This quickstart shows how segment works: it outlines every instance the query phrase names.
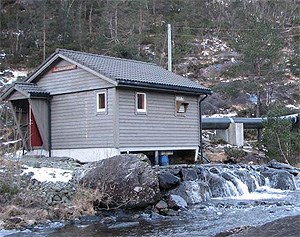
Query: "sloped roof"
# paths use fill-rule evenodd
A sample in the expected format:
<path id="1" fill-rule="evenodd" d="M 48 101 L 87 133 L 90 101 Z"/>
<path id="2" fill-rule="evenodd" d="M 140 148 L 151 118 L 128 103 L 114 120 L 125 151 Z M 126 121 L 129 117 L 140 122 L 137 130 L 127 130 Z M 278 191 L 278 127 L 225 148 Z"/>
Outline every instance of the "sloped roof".
<path id="1" fill-rule="evenodd" d="M 210 94 L 211 90 L 202 86 L 196 82 L 184 77 L 178 75 L 162 68 L 154 64 L 138 61 L 118 58 L 94 54 L 63 49 L 58 49 L 56 53 L 70 59 L 95 71 L 108 78 L 115 80 L 120 87 L 121 85 L 128 86 L 142 86 L 156 88 L 180 90 L 190 92 Z"/>
<path id="2" fill-rule="evenodd" d="M 18 89 L 30 95 L 31 96 L 47 96 L 51 94 L 44 89 L 40 87 L 33 83 L 20 82 L 16 82 L 18 83 L 15 83 L 15 87 L 18 91 Z"/>
<path id="3" fill-rule="evenodd" d="M 5 98 L 10 95 L 13 91 L 13 90 L 17 90 L 18 91 L 28 98 L 37 97 L 45 97 L 45 98 L 51 94 L 44 89 L 40 87 L 33 83 L 19 82 L 15 82 L 15 83 L 11 85 L 11 87 L 2 94 L 1 97 Z"/>

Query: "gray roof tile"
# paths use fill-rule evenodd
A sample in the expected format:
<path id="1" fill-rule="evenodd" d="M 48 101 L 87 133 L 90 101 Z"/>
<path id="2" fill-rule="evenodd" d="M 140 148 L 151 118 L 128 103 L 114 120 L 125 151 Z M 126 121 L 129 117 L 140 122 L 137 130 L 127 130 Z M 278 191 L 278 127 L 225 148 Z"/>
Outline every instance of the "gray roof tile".
<path id="1" fill-rule="evenodd" d="M 206 88 L 202 86 L 196 82 L 184 77 L 178 75 L 162 68 L 154 64 L 139 61 L 117 58 L 106 56 L 69 50 L 63 49 L 58 49 L 57 53 L 71 59 L 76 62 L 85 66 L 109 78 L 114 80 L 120 84 L 132 85 L 141 84 L 141 85 L 146 84 L 150 87 L 152 86 L 158 88 L 160 87 L 179 90 L 190 91 L 201 93 L 211 93 L 211 90 Z"/>
<path id="2" fill-rule="evenodd" d="M 33 83 L 17 82 L 14 85 L 15 88 L 20 90 L 30 95 L 31 96 L 46 96 L 50 94 L 44 89 L 40 87 Z"/>

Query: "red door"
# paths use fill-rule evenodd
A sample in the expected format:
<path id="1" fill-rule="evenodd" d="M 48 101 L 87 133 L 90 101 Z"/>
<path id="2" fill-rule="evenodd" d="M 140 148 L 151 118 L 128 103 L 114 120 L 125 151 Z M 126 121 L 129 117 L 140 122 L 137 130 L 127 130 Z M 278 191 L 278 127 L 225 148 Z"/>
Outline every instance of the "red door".
<path id="1" fill-rule="evenodd" d="M 30 141 L 31 147 L 38 147 L 42 146 L 43 143 L 39 132 L 35 118 L 33 114 L 32 110 L 30 110 Z"/>

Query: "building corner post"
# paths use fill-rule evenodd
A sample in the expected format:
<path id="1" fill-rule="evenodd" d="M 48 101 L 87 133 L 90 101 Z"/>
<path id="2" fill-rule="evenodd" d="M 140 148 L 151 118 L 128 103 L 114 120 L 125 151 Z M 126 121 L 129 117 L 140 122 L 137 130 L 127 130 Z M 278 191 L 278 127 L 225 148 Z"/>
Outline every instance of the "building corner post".
<path id="1" fill-rule="evenodd" d="M 51 97 L 49 96 L 47 97 L 48 111 L 48 137 L 49 135 L 48 140 L 49 157 L 53 156 L 52 155 L 52 151 L 51 153 L 52 147 L 52 143 L 51 138 L 52 136 L 51 131 L 52 133 L 51 120 Z"/>
<path id="2" fill-rule="evenodd" d="M 202 107 L 201 105 L 204 100 L 208 97 L 208 94 L 205 94 L 205 96 L 199 100 L 199 123 L 200 133 L 199 137 L 200 135 L 199 149 L 201 161 L 203 161 L 204 158 L 203 153 L 203 141 L 202 134 L 203 136 L 202 131 Z M 199 155 L 198 156 L 199 158 Z"/>

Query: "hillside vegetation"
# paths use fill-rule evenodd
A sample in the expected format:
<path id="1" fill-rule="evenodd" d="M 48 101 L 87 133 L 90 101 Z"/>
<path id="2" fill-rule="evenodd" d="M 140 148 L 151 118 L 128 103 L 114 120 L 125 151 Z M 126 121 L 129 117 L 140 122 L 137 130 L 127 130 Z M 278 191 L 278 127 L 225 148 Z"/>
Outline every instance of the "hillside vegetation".
<path id="1" fill-rule="evenodd" d="M 300 110 L 299 82 L 300 70 L 300 0 L 139 0 L 0 0 L 0 25 L 1 29 L 0 46 L 0 69 L 15 68 L 35 68 L 57 48 L 63 48 L 152 62 L 166 68 L 167 60 L 166 28 L 169 22 L 172 26 L 173 48 L 173 70 L 177 73 L 191 78 L 213 89 L 215 94 L 207 100 L 204 108 L 206 113 L 214 113 L 222 111 L 235 110 L 242 116 L 264 116 L 272 106 L 287 106 L 292 113 Z"/>

